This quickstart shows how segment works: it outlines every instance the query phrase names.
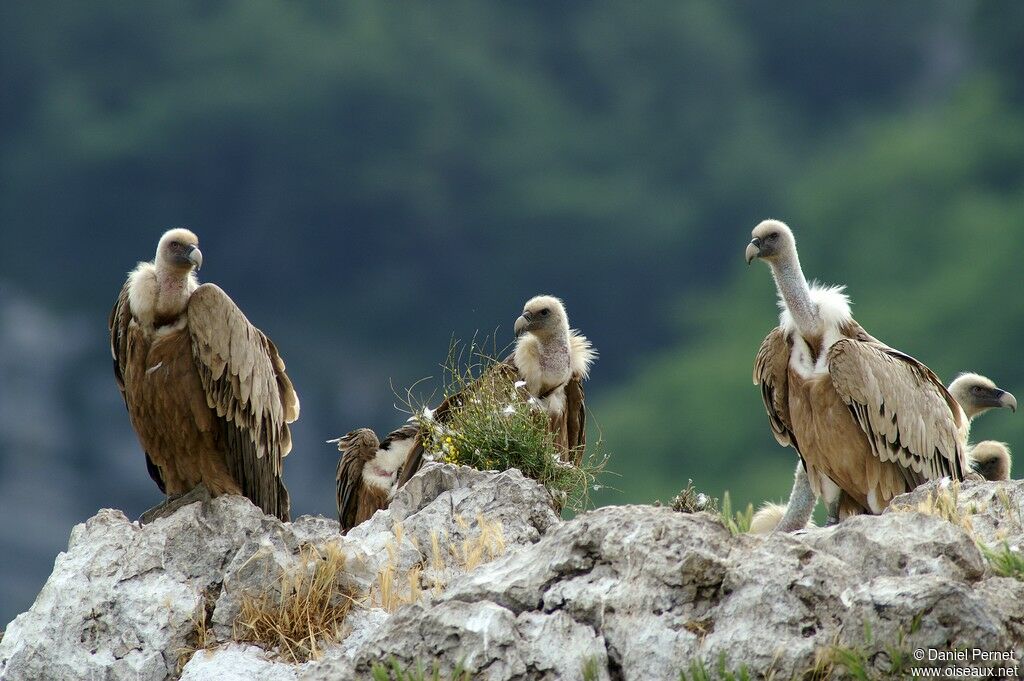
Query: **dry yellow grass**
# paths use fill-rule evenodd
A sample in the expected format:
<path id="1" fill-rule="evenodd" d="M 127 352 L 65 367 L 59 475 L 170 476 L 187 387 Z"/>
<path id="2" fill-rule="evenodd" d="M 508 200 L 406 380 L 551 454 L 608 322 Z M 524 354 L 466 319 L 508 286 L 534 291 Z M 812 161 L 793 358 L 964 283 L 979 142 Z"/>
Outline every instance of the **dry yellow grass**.
<path id="1" fill-rule="evenodd" d="M 980 511 L 975 505 L 961 511 L 959 504 L 960 482 L 952 481 L 935 492 L 929 492 L 924 500 L 915 505 L 894 505 L 893 510 L 903 512 L 918 512 L 938 517 L 962 528 L 974 538 L 974 532 L 971 517 Z"/>
<path id="2" fill-rule="evenodd" d="M 303 547 L 294 566 L 279 576 L 278 589 L 256 594 L 247 594 L 243 596 L 240 612 L 234 623 L 233 636 L 234 641 L 253 643 L 267 650 L 276 652 L 284 659 L 295 663 L 318 658 L 324 646 L 339 640 L 343 623 L 354 602 L 355 594 L 340 585 L 339 579 L 345 568 L 345 555 L 337 544 L 328 544 L 322 551 L 311 545 Z"/>
<path id="3" fill-rule="evenodd" d="M 391 612 L 404 605 L 420 601 L 428 593 L 435 596 L 441 594 L 446 586 L 445 576 L 452 574 L 444 557 L 452 556 L 454 572 L 468 572 L 505 553 L 506 547 L 502 524 L 498 521 L 492 521 L 477 515 L 477 532 L 472 534 L 470 525 L 460 516 L 456 515 L 455 521 L 467 536 L 460 542 L 453 541 L 446 532 L 443 537 L 436 532 L 431 532 L 430 556 L 421 554 L 422 559 L 402 576 L 397 567 L 397 551 L 403 535 L 402 526 L 395 524 L 395 539 L 389 542 L 386 548 L 387 560 L 378 572 L 376 583 L 371 590 L 370 603 Z M 428 582 L 428 588 L 424 589 L 424 581 Z"/>

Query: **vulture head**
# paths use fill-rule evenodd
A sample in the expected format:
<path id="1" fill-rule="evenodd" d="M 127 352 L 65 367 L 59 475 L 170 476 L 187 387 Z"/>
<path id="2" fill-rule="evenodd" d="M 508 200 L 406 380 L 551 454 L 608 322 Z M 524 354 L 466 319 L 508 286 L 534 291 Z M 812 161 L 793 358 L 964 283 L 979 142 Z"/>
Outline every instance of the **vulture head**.
<path id="1" fill-rule="evenodd" d="M 374 431 L 369 428 L 359 428 L 338 439 L 338 449 L 341 451 L 346 451 L 354 449 L 361 449 L 376 450 L 380 445 L 378 438 Z"/>
<path id="2" fill-rule="evenodd" d="M 949 387 L 950 394 L 954 397 L 964 410 L 966 416 L 970 419 L 993 408 L 1007 408 L 1015 412 L 1018 405 L 1014 395 L 1001 389 L 992 381 L 986 377 L 971 373 L 963 373 Z"/>
<path id="3" fill-rule="evenodd" d="M 198 237 L 188 229 L 178 228 L 169 230 L 163 234 L 158 244 L 155 261 L 158 267 L 175 272 L 188 273 L 194 270 L 199 270 L 202 264 L 202 254 L 198 247 Z"/>
<path id="4" fill-rule="evenodd" d="M 1010 480 L 1012 460 L 1009 448 L 1005 443 L 993 441 L 983 441 L 974 446 L 969 455 L 969 462 L 972 469 L 987 480 L 992 481 L 1003 481 Z"/>
<path id="5" fill-rule="evenodd" d="M 752 230 L 752 238 L 745 251 L 745 256 L 748 266 L 755 258 L 764 260 L 770 263 L 783 259 L 796 253 L 795 239 L 790 228 L 781 221 L 769 219 L 761 222 Z"/>
<path id="6" fill-rule="evenodd" d="M 562 301 L 552 296 L 546 295 L 541 295 L 530 299 L 525 305 L 523 312 L 517 319 L 514 326 L 515 336 L 519 337 L 525 333 L 531 333 L 542 338 L 549 338 L 561 333 L 568 333 L 569 325 L 567 315 Z"/>

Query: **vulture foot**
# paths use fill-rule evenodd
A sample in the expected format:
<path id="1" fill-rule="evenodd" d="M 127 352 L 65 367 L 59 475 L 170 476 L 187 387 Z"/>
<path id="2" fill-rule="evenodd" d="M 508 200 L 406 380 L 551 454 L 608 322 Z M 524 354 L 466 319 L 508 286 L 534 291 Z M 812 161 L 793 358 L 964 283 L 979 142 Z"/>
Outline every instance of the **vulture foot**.
<path id="1" fill-rule="evenodd" d="M 169 497 L 164 501 L 143 513 L 139 519 L 140 524 L 145 525 L 164 517 L 168 517 L 181 508 L 196 502 L 201 502 L 205 505 L 213 498 L 205 485 L 201 484 L 186 493 Z"/>

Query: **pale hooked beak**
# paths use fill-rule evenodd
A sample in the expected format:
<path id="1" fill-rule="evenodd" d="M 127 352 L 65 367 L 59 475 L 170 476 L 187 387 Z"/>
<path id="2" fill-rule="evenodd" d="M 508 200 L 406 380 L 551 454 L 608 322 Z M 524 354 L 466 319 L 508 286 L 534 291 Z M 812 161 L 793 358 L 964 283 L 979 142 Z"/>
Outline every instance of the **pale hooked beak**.
<path id="1" fill-rule="evenodd" d="M 202 252 L 196 246 L 192 246 L 190 251 L 187 256 L 189 261 L 192 263 L 196 271 L 200 271 L 203 260 Z"/>
<path id="2" fill-rule="evenodd" d="M 746 248 L 745 253 L 746 264 L 750 265 L 754 259 L 760 255 L 761 249 L 761 242 L 760 238 L 753 238 Z"/>
<path id="3" fill-rule="evenodd" d="M 1015 413 L 1017 406 L 1017 401 L 1014 395 L 1011 393 L 1004 391 L 999 398 L 999 403 L 1002 408 L 1008 408 Z"/>
<path id="4" fill-rule="evenodd" d="M 517 338 L 526 332 L 531 321 L 531 314 L 525 311 L 521 316 L 518 317 L 514 325 L 514 333 Z"/>

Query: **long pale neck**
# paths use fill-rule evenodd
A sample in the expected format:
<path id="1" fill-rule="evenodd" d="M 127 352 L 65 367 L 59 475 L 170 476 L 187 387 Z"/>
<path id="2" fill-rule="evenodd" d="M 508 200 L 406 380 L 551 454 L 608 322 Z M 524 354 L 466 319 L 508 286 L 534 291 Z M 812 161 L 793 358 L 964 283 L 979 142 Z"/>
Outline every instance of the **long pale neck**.
<path id="1" fill-rule="evenodd" d="M 155 310 L 158 316 L 179 315 L 185 308 L 192 291 L 190 273 L 184 273 L 157 265 L 156 271 L 157 287 Z"/>
<path id="2" fill-rule="evenodd" d="M 804 334 L 812 335 L 820 331 L 821 322 L 816 305 L 811 301 L 809 285 L 803 273 L 798 259 L 795 255 L 791 258 L 774 263 L 772 269 L 777 288 L 783 299 L 798 329 Z"/>

